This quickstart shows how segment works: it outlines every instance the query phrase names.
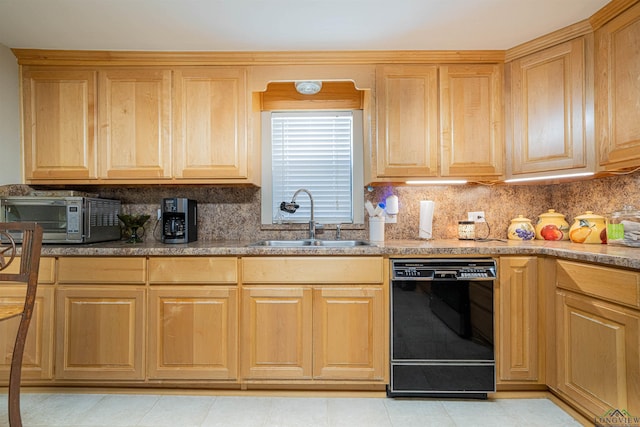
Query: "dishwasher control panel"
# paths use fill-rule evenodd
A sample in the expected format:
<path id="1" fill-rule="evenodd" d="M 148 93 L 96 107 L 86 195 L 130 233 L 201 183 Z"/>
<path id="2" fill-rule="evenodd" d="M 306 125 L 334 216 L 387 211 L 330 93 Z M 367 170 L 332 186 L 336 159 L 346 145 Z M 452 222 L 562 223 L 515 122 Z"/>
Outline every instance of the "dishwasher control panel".
<path id="1" fill-rule="evenodd" d="M 496 261 L 490 258 L 482 259 L 450 259 L 427 258 L 423 259 L 392 259 L 392 280 L 452 280 L 456 281 L 461 280 L 492 280 L 496 278 Z"/>

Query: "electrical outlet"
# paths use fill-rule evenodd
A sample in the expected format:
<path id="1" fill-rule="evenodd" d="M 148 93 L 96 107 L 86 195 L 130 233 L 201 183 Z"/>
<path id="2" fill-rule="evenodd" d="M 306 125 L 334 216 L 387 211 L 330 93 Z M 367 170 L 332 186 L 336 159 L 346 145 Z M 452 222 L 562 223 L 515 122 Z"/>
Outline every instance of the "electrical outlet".
<path id="1" fill-rule="evenodd" d="M 472 212 L 468 212 L 468 219 L 469 221 L 480 222 L 485 222 L 485 216 L 484 211 L 476 211 Z"/>

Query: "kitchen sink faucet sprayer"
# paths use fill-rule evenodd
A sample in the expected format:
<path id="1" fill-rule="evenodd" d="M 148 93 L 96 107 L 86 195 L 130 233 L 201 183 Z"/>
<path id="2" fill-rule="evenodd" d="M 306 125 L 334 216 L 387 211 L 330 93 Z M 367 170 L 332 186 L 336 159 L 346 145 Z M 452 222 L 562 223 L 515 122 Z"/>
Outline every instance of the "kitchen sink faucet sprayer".
<path id="1" fill-rule="evenodd" d="M 303 192 L 307 194 L 310 200 L 310 204 L 311 206 L 310 210 L 309 233 L 309 239 L 316 239 L 316 224 L 314 218 L 314 202 L 313 198 L 311 194 L 307 189 L 301 188 L 296 191 L 293 196 L 291 202 L 281 202 L 280 206 L 280 210 L 291 214 L 295 213 L 299 206 L 295 201 L 299 193 Z"/>

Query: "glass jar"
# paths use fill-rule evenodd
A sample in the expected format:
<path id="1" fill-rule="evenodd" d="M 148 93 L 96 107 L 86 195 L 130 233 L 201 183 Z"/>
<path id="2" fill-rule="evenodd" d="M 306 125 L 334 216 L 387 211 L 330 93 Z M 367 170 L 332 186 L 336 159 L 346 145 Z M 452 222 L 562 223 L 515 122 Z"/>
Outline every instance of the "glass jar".
<path id="1" fill-rule="evenodd" d="M 592 211 L 587 211 L 582 215 L 576 216 L 570 230 L 570 240 L 574 243 L 601 244 L 607 244 L 607 232 L 606 221 L 604 217 L 593 213 Z"/>
<path id="2" fill-rule="evenodd" d="M 508 239 L 513 240 L 532 240 L 535 236 L 535 230 L 532 224 L 530 219 L 526 218 L 522 215 L 518 215 L 516 218 L 512 219 L 510 224 L 508 228 Z"/>
<path id="3" fill-rule="evenodd" d="M 475 221 L 458 221 L 458 238 L 461 240 L 475 240 Z"/>
<path id="4" fill-rule="evenodd" d="M 640 247 L 640 211 L 636 210 L 633 206 L 624 206 L 622 210 L 609 214 L 607 222 L 607 244 L 626 246 Z"/>
<path id="5" fill-rule="evenodd" d="M 539 215 L 538 220 L 535 227 L 536 239 L 543 240 L 569 240 L 569 233 L 570 227 L 563 214 L 558 213 L 553 209 L 549 209 L 547 212 Z"/>

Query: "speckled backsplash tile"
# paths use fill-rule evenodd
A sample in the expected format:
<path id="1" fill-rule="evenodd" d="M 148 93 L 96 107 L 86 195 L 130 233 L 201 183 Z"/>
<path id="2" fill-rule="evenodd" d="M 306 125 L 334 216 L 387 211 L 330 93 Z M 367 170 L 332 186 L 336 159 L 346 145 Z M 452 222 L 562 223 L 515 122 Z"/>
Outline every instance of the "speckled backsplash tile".
<path id="1" fill-rule="evenodd" d="M 369 200 L 375 204 L 385 200 L 389 194 L 396 194 L 399 199 L 398 223 L 385 225 L 385 239 L 418 239 L 419 215 L 419 201 L 424 200 L 433 200 L 435 204 L 433 223 L 433 237 L 437 239 L 457 238 L 457 221 L 467 219 L 467 212 L 479 210 L 484 211 L 492 238 L 506 238 L 506 233 L 510 220 L 520 214 L 536 222 L 538 215 L 552 208 L 565 215 L 571 225 L 574 217 L 588 210 L 601 215 L 605 215 L 626 205 L 634 205 L 640 209 L 640 172 L 631 174 L 564 184 L 519 186 L 507 185 L 484 186 L 480 185 L 450 186 L 375 186 L 371 192 L 365 191 L 365 200 Z M 169 197 L 185 197 L 197 200 L 199 221 L 198 234 L 199 240 L 249 240 L 306 238 L 306 224 L 288 226 L 261 228 L 260 223 L 260 188 L 248 186 L 227 187 L 209 186 L 156 186 L 97 186 L 69 187 L 69 189 L 98 193 L 102 197 L 119 199 L 123 202 L 123 213 L 148 214 L 152 217 L 146 227 L 148 237 L 153 230 L 158 238 L 160 231 L 155 218 L 162 198 Z M 31 189 L 23 185 L 0 186 L 0 195 L 27 195 Z M 368 239 L 368 228 L 347 228 L 342 232 L 345 239 Z M 476 224 L 476 234 L 484 238 L 488 231 L 486 224 Z M 328 226 L 322 238 L 333 238 L 333 226 Z"/>

